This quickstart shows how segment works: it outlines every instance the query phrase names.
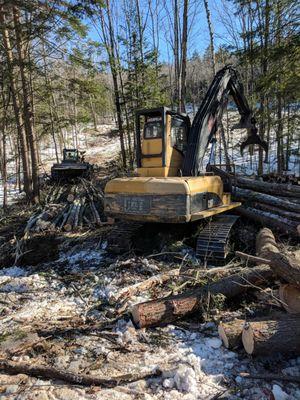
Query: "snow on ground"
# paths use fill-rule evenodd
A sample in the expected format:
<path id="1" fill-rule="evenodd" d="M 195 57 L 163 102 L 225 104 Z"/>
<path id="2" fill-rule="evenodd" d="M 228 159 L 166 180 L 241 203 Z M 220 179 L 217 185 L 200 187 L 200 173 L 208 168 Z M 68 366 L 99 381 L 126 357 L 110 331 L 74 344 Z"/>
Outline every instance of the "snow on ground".
<path id="1" fill-rule="evenodd" d="M 1 352 L 8 350 L 11 354 L 18 349 L 18 343 L 28 339 L 37 332 L 40 343 L 39 347 L 18 353 L 11 358 L 18 362 L 46 364 L 76 373 L 89 373 L 98 377 L 162 370 L 160 377 L 139 381 L 109 389 L 78 387 L 23 375 L 12 376 L 0 374 L 0 398 L 56 400 L 61 399 L 120 400 L 135 399 L 158 400 L 193 400 L 212 399 L 226 392 L 227 399 L 268 400 L 273 395 L 275 400 L 290 399 L 300 399 L 300 391 L 296 385 L 277 382 L 252 381 L 240 377 L 239 373 L 245 371 L 255 373 L 263 372 L 265 365 L 274 361 L 256 361 L 242 354 L 230 351 L 223 347 L 214 322 L 192 323 L 191 328 L 174 325 L 153 329 L 136 329 L 126 315 L 116 320 L 109 318 L 109 313 L 114 311 L 113 295 L 124 286 L 142 280 L 147 274 L 151 276 L 159 266 L 146 259 L 112 260 L 101 246 L 95 245 L 86 249 L 77 247 L 61 253 L 57 261 L 35 267 L 14 267 L 3 269 L 0 275 L 0 332 Z M 300 357 L 288 361 L 277 359 L 276 368 L 287 374 L 300 375 Z M 93 326 L 100 326 L 107 321 L 114 321 L 99 331 L 88 330 L 80 332 L 80 328 L 88 321 Z M 132 299 L 132 304 L 148 299 L 141 296 Z M 65 336 L 64 331 L 73 327 L 76 331 Z"/>

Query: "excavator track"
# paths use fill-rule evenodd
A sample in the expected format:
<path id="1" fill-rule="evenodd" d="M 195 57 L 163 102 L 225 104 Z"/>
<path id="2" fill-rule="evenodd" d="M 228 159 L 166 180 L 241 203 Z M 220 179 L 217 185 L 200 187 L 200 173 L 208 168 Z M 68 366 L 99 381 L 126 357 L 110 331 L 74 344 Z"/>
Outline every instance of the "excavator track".
<path id="1" fill-rule="evenodd" d="M 234 215 L 217 215 L 213 220 L 208 223 L 200 233 L 197 238 L 196 255 L 199 258 L 203 260 L 224 260 L 227 256 L 230 250 L 229 243 L 229 237 L 231 229 L 234 224 L 239 217 Z"/>
<path id="2" fill-rule="evenodd" d="M 107 241 L 107 250 L 112 253 L 117 254 L 129 252 L 133 247 L 133 240 L 134 236 L 137 232 L 144 224 L 136 222 L 130 221 L 129 222 L 125 221 L 121 221 L 114 225 L 108 236 Z"/>

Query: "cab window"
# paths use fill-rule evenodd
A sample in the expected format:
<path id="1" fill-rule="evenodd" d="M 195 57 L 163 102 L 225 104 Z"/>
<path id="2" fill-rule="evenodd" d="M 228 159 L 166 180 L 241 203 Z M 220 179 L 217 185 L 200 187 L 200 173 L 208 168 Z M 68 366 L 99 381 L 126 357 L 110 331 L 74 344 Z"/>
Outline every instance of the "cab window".
<path id="1" fill-rule="evenodd" d="M 181 119 L 172 117 L 171 128 L 171 145 L 177 149 L 182 152 L 185 152 L 187 145 L 187 129 L 186 122 Z"/>
<path id="2" fill-rule="evenodd" d="M 144 139 L 162 138 L 162 125 L 161 121 L 151 121 L 146 123 L 144 127 Z"/>

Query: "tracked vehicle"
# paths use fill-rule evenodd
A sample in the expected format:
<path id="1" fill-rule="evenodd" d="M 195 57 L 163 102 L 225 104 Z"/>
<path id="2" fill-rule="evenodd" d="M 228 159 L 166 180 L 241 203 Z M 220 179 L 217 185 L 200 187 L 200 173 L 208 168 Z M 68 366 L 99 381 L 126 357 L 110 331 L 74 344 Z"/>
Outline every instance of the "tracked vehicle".
<path id="1" fill-rule="evenodd" d="M 55 164 L 51 167 L 51 177 L 53 181 L 67 181 L 82 177 L 88 179 L 91 177 L 93 170 L 93 166 L 87 162 L 84 161 L 84 152 L 80 152 L 76 149 L 63 149 L 63 159 L 61 163 Z"/>
<path id="2" fill-rule="evenodd" d="M 226 67 L 217 73 L 191 125 L 188 116 L 175 112 L 165 107 L 140 111 L 136 112 L 137 176 L 114 179 L 107 183 L 105 190 L 105 213 L 110 216 L 126 223 L 116 224 L 108 240 L 110 249 L 122 251 L 131 245 L 130 241 L 135 230 L 145 223 L 189 224 L 202 220 L 210 220 L 200 233 L 197 242 L 197 255 L 202 258 L 225 258 L 228 253 L 228 238 L 230 229 L 238 217 L 226 214 L 241 204 L 231 200 L 231 182 L 229 174 L 216 165 L 209 165 L 208 172 L 203 166 L 204 155 L 210 142 L 213 146 L 218 126 L 228 95 L 232 95 L 241 116 L 239 124 L 233 128 L 247 128 L 247 138 L 241 145 L 241 152 L 246 146 L 257 144 L 267 151 L 267 144 L 259 138 L 253 117 L 234 68 Z"/>

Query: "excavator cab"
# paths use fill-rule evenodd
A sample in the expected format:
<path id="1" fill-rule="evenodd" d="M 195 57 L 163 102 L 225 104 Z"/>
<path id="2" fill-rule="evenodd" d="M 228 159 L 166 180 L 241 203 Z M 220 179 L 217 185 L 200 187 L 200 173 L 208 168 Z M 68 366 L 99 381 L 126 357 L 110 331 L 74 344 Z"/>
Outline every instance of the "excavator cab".
<path id="1" fill-rule="evenodd" d="M 187 148 L 187 142 L 190 125 L 190 121 L 188 115 L 176 113 L 166 107 L 154 108 L 156 109 L 141 110 L 136 113 L 136 132 L 137 154 L 137 174 L 140 176 L 156 177 L 179 176 L 182 168 L 184 156 Z"/>

